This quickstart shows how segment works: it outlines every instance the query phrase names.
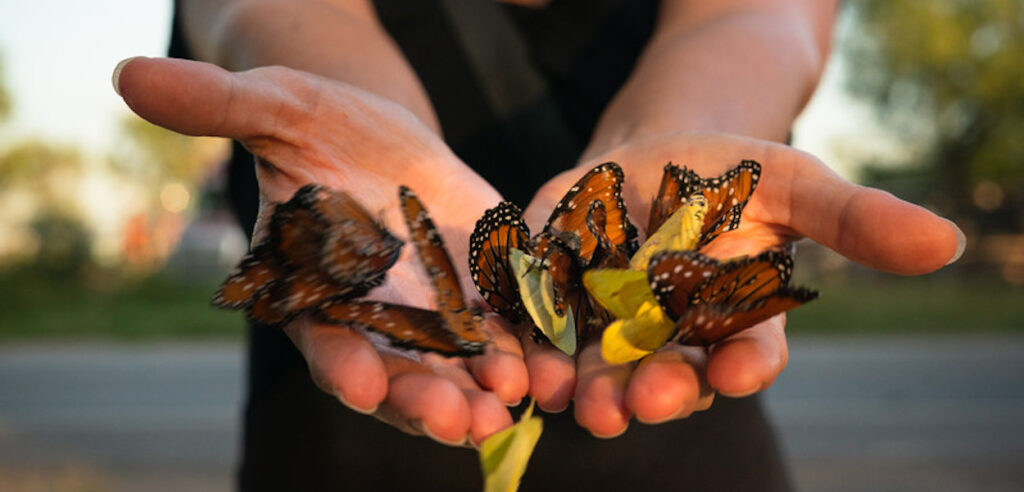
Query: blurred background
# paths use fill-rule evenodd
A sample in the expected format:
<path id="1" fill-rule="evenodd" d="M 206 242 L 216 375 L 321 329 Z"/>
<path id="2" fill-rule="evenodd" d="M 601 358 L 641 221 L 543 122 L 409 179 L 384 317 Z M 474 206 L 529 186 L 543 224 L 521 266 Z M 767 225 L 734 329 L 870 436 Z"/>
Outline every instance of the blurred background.
<path id="1" fill-rule="evenodd" d="M 134 118 L 111 88 L 110 73 L 118 61 L 132 55 L 162 56 L 170 36 L 170 0 L 0 2 L 0 490 L 229 490 L 236 456 L 244 371 L 242 317 L 207 307 L 217 283 L 247 248 L 224 205 L 221 163 L 228 153 L 227 141 L 179 136 Z M 848 179 L 887 190 L 956 221 L 968 236 L 968 247 L 961 261 L 929 276 L 903 278 L 869 271 L 807 241 L 801 243 L 797 279 L 822 291 L 822 298 L 790 315 L 791 363 L 766 397 L 802 490 L 1024 490 L 1024 218 L 1024 2 L 1013 0 L 902 2 L 863 0 L 846 3 L 839 19 L 833 56 L 819 90 L 794 130 L 794 146 L 815 153 Z"/>

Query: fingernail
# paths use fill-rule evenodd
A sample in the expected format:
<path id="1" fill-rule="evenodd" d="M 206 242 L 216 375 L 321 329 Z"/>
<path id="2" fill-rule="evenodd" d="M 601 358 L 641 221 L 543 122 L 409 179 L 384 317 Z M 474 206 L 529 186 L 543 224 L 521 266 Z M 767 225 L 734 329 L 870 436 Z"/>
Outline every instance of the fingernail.
<path id="1" fill-rule="evenodd" d="M 951 258 L 946 264 L 947 265 L 951 264 L 955 262 L 960 259 L 964 252 L 966 247 L 966 237 L 962 230 L 954 223 L 951 221 L 949 221 L 950 225 L 954 228 L 957 236 L 957 248 L 954 254 Z"/>
<path id="2" fill-rule="evenodd" d="M 409 420 L 409 426 L 421 432 L 426 436 L 440 443 L 455 447 L 465 447 L 468 438 L 464 438 L 460 440 L 451 441 L 440 438 L 431 432 L 425 424 L 419 419 Z"/>
<path id="3" fill-rule="evenodd" d="M 759 384 L 747 390 L 745 390 L 734 392 L 726 392 L 719 389 L 717 393 L 727 397 L 734 398 L 741 398 L 749 396 L 760 391 L 764 388 L 764 384 Z"/>
<path id="4" fill-rule="evenodd" d="M 112 76 L 112 82 L 115 93 L 119 96 L 121 96 L 121 93 L 119 85 L 119 80 L 122 69 L 131 61 L 140 57 L 130 57 L 119 62 L 114 69 Z"/>
<path id="5" fill-rule="evenodd" d="M 378 406 L 377 405 L 367 408 L 361 408 L 352 404 L 339 392 L 334 392 L 334 396 L 344 405 L 349 408 L 357 412 L 365 415 L 369 415 L 374 414 L 377 410 Z"/>
<path id="6" fill-rule="evenodd" d="M 624 425 L 622 429 L 616 432 L 610 434 L 604 435 L 591 431 L 591 434 L 595 437 L 599 439 L 612 439 L 620 436 L 624 434 L 628 429 L 628 425 Z"/>

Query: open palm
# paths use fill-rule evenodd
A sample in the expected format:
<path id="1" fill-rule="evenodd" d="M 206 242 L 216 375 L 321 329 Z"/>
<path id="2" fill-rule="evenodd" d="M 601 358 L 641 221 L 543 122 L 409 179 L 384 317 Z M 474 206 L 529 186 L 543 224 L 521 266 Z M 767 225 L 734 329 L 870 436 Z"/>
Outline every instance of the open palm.
<path id="1" fill-rule="evenodd" d="M 623 194 L 630 216 L 644 224 L 667 162 L 690 167 L 705 177 L 716 177 L 746 159 L 758 161 L 764 166 L 759 185 L 744 211 L 739 229 L 719 236 L 704 252 L 721 259 L 781 247 L 806 236 L 867 267 L 900 274 L 922 274 L 939 268 L 958 257 L 964 245 L 962 234 L 951 222 L 884 192 L 846 182 L 813 156 L 781 144 L 729 135 L 662 134 L 626 143 L 554 178 L 542 188 L 524 214 L 530 228 L 540 228 L 557 201 L 588 168 L 605 161 L 616 161 L 627 175 Z M 609 365 L 601 359 L 599 343 L 582 348 L 575 361 L 553 348 L 526 344 L 526 359 L 531 378 L 531 391 L 546 410 L 564 408 L 572 398 L 577 421 L 597 436 L 608 437 L 623 433 L 631 417 L 650 423 L 680 418 L 710 405 L 715 391 L 727 396 L 744 396 L 767 388 L 786 365 L 788 356 L 784 331 L 785 315 L 779 315 L 722 341 L 706 353 L 703 349 L 670 344 L 637 364 Z M 535 377 L 536 366 L 545 366 L 544 377 Z"/>
<path id="2" fill-rule="evenodd" d="M 256 237 L 262 233 L 274 203 L 285 201 L 303 184 L 316 183 L 348 192 L 371 212 L 380 212 L 385 224 L 398 236 L 407 236 L 398 204 L 398 185 L 405 184 L 414 190 L 430 211 L 460 272 L 465 293 L 475 296 L 465 260 L 469 237 L 476 219 L 502 197 L 455 156 L 438 136 L 401 106 L 351 86 L 287 68 L 271 67 L 233 73 L 205 63 L 177 60 L 135 58 L 122 65 L 114 84 L 133 111 L 151 122 L 185 134 L 220 136 L 237 139 L 256 155 L 261 201 Z M 499 317 L 489 317 L 483 325 L 493 341 L 485 355 L 464 361 L 427 354 L 419 357 L 377 345 L 352 329 L 317 324 L 303 317 L 286 326 L 286 331 L 305 356 L 316 384 L 355 410 L 372 414 L 408 432 L 426 434 L 441 442 L 460 444 L 471 438 L 475 443 L 512 423 L 505 405 L 519 401 L 526 394 L 528 381 L 519 342 L 507 332 Z M 412 246 L 405 247 L 383 286 L 371 292 L 374 299 L 419 307 L 433 307 L 434 293 Z"/>

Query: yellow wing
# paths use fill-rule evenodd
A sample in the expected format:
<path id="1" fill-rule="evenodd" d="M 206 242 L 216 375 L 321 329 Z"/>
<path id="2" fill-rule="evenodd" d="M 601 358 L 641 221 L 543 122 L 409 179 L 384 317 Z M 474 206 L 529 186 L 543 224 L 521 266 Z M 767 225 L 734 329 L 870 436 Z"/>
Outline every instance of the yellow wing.
<path id="1" fill-rule="evenodd" d="M 653 352 L 664 345 L 675 332 L 675 324 L 657 303 L 645 302 L 637 312 L 635 317 L 618 319 L 609 325 L 602 334 L 602 356 L 609 364 L 620 364 L 630 362 L 641 358 Z"/>
<path id="2" fill-rule="evenodd" d="M 574 355 L 577 346 L 575 323 L 571 309 L 567 311 L 566 315 L 560 316 L 555 311 L 553 286 L 551 276 L 542 261 L 515 248 L 511 248 L 509 253 L 511 266 L 517 282 L 524 307 L 540 331 L 558 348 L 569 355 Z"/>
<path id="3" fill-rule="evenodd" d="M 701 230 L 708 205 L 706 199 L 701 195 L 697 194 L 692 197 L 669 217 L 659 229 L 649 236 L 630 261 L 630 269 L 646 271 L 651 257 L 657 252 L 667 250 L 691 250 L 695 248 L 700 238 Z"/>
<path id="4" fill-rule="evenodd" d="M 675 324 L 664 312 L 650 288 L 646 271 L 610 269 L 597 269 L 588 271 L 584 275 L 584 284 L 590 295 L 618 319 L 605 328 L 602 338 L 602 355 L 607 362 L 614 364 L 626 363 L 643 357 L 664 345 L 674 332 Z"/>
<path id="5" fill-rule="evenodd" d="M 542 420 L 532 415 L 534 403 L 532 403 L 522 415 L 518 423 L 489 437 L 481 444 L 479 453 L 485 481 L 484 492 L 512 492 L 517 489 L 530 457 L 543 429 Z"/>
<path id="6" fill-rule="evenodd" d="M 592 297 L 614 316 L 619 319 L 634 318 L 645 301 L 658 302 L 649 286 L 646 271 L 617 269 L 593 269 L 585 272 L 583 277 L 584 285 Z"/>

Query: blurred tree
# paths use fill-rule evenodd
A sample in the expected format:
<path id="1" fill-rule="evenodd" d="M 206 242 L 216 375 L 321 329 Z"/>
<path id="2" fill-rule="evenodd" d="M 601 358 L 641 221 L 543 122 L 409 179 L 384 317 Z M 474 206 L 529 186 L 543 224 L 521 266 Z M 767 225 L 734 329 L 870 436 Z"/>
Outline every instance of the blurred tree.
<path id="1" fill-rule="evenodd" d="M 39 140 L 28 139 L 18 142 L 0 155 L 0 198 L 7 206 L 0 210 L 0 227 L 9 232 L 21 230 L 28 238 L 21 251 L 5 247 L 5 254 L 12 256 L 4 259 L 27 264 L 33 272 L 70 280 L 80 274 L 92 264 L 90 255 L 91 237 L 83 219 L 75 190 L 83 175 L 83 160 L 81 154 L 72 148 L 58 146 Z"/>
<path id="2" fill-rule="evenodd" d="M 0 154 L 0 194 L 15 190 L 26 191 L 35 203 L 29 205 L 31 209 L 52 211 L 57 210 L 64 214 L 74 214 L 77 205 L 73 191 L 74 185 L 81 179 L 83 164 L 82 157 L 76 149 L 54 145 L 41 140 L 27 139 L 18 142 L 11 148 Z"/>
<path id="3" fill-rule="evenodd" d="M 152 199 L 157 200 L 168 185 L 179 185 L 193 191 L 211 171 L 211 164 L 226 156 L 227 142 L 221 139 L 190 137 L 173 132 L 152 124 L 134 115 L 129 115 L 122 121 L 121 130 L 125 138 L 114 150 L 112 160 L 114 169 L 149 188 Z"/>
<path id="4" fill-rule="evenodd" d="M 12 102 L 9 94 L 6 88 L 3 63 L 2 57 L 0 57 L 0 123 L 2 123 L 9 117 L 12 107 Z"/>
<path id="5" fill-rule="evenodd" d="M 1024 75 L 1024 3 L 1019 0 L 950 0 L 923 2 L 895 2 L 888 0 L 864 0 L 850 4 L 858 26 L 845 44 L 853 67 L 848 83 L 853 92 L 876 102 L 883 123 L 903 139 L 909 149 L 918 149 L 899 163 L 874 162 L 866 166 L 863 179 L 870 184 L 887 188 L 907 198 L 922 201 L 962 221 L 979 233 L 1020 230 L 1024 223 Z"/>

